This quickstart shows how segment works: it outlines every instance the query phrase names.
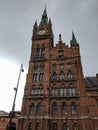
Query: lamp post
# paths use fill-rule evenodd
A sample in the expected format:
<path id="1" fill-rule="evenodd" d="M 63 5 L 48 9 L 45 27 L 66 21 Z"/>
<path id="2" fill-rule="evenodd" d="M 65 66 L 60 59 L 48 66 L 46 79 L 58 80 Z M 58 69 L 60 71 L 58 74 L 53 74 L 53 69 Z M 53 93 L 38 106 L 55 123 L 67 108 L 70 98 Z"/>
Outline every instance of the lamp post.
<path id="1" fill-rule="evenodd" d="M 16 128 L 14 128 L 15 126 L 16 125 L 12 123 L 12 121 L 14 113 L 15 103 L 18 89 L 20 79 L 21 73 L 22 72 L 24 72 L 23 68 L 23 64 L 21 64 L 18 78 L 17 85 L 14 89 L 15 91 L 15 93 L 12 107 L 12 111 L 10 113 L 10 117 L 9 124 L 7 126 L 7 130 L 16 130 Z"/>

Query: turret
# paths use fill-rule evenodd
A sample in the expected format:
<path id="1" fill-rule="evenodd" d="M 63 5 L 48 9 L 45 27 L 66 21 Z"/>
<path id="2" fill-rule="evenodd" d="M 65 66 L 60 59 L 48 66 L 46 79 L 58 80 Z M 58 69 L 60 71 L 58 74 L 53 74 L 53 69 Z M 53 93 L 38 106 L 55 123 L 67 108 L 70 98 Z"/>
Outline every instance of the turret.
<path id="1" fill-rule="evenodd" d="M 72 49 L 74 56 L 80 56 L 79 44 L 78 43 L 75 36 L 73 30 L 72 33 L 72 40 L 70 41 L 70 45 Z"/>

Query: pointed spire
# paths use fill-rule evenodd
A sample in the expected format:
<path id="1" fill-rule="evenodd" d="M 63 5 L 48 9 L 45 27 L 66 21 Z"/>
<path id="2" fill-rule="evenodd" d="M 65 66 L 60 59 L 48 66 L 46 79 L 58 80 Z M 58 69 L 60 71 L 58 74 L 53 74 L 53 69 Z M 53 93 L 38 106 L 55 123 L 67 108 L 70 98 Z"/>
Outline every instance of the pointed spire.
<path id="1" fill-rule="evenodd" d="M 72 32 L 72 41 L 74 41 L 74 43 L 77 43 L 77 41 L 75 37 L 73 30 Z"/>
<path id="2" fill-rule="evenodd" d="M 35 27 L 37 27 L 37 21 L 36 19 L 34 26 Z"/>
<path id="3" fill-rule="evenodd" d="M 46 7 L 45 5 L 44 13 L 43 11 L 41 22 L 40 24 L 45 24 L 47 27 L 48 21 L 47 12 Z"/>
<path id="4" fill-rule="evenodd" d="M 45 8 L 42 16 L 47 17 L 47 13 L 46 6 L 45 4 Z"/>

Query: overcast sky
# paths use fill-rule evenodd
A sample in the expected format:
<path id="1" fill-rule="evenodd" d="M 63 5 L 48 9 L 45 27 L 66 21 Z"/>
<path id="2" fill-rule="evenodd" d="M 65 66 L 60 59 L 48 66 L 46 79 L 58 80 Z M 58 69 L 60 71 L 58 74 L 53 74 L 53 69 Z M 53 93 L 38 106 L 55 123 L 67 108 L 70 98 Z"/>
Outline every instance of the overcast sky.
<path id="1" fill-rule="evenodd" d="M 46 4 L 47 11 L 48 17 L 50 17 L 52 22 L 55 41 L 56 44 L 58 41 L 58 36 L 61 32 L 63 42 L 64 42 L 69 45 L 72 35 L 72 29 L 74 32 L 77 40 L 80 45 L 81 54 L 82 60 L 82 64 L 85 77 L 86 76 L 95 76 L 98 71 L 98 0 L 0 0 L 0 59 L 4 59 L 6 61 L 12 62 L 18 66 L 22 63 L 24 64 L 24 67 L 27 71 L 30 56 L 31 46 L 32 29 L 36 19 L 37 19 L 38 23 L 40 23 L 41 17 Z M 6 74 L 5 69 L 6 71 L 5 66 L 9 69 L 5 61 L 5 65 L 2 69 L 5 74 Z M 0 83 L 0 88 L 4 87 L 3 84 Z M 1 78 L 0 80 L 2 80 L 2 76 Z M 5 81 L 6 83 L 6 79 L 5 77 Z M 25 85 L 25 81 L 23 81 L 24 83 Z M 2 88 L 2 92 L 3 94 L 3 90 Z M 5 87 L 9 88 L 8 86 Z M 8 74 L 11 75 L 11 73 Z M 3 109 L 2 106 L 1 109 Z M 24 85 L 22 88 L 23 89 Z"/>

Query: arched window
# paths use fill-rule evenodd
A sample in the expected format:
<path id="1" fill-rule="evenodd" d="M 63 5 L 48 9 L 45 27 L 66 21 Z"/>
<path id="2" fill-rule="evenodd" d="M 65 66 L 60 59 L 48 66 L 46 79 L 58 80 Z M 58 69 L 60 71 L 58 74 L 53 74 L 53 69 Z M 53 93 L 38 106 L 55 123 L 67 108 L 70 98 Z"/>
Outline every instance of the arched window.
<path id="1" fill-rule="evenodd" d="M 57 76 L 55 72 L 52 74 L 52 80 L 56 80 L 57 78 Z"/>
<path id="2" fill-rule="evenodd" d="M 71 63 L 67 63 L 67 68 L 70 69 L 71 69 L 72 65 Z"/>
<path id="3" fill-rule="evenodd" d="M 73 126 L 73 130 L 80 130 L 78 128 L 78 124 L 76 123 L 74 123 Z"/>
<path id="4" fill-rule="evenodd" d="M 39 79 L 40 81 L 44 80 L 44 73 L 40 73 L 39 75 Z"/>
<path id="5" fill-rule="evenodd" d="M 36 49 L 36 57 L 40 57 L 40 46 L 38 45 Z"/>
<path id="6" fill-rule="evenodd" d="M 52 106 L 52 111 L 53 115 L 56 115 L 57 113 L 58 108 L 56 103 L 54 102 Z"/>
<path id="7" fill-rule="evenodd" d="M 34 104 L 31 104 L 30 110 L 30 114 L 33 115 L 34 115 Z"/>
<path id="8" fill-rule="evenodd" d="M 77 107 L 75 102 L 72 102 L 71 105 L 71 112 L 72 114 L 76 114 L 77 112 Z"/>
<path id="9" fill-rule="evenodd" d="M 38 65 L 36 63 L 34 66 L 34 70 L 38 70 Z"/>
<path id="10" fill-rule="evenodd" d="M 56 64 L 52 64 L 52 69 L 56 69 Z"/>
<path id="11" fill-rule="evenodd" d="M 65 102 L 63 102 L 61 108 L 62 115 L 67 114 L 67 107 Z"/>
<path id="12" fill-rule="evenodd" d="M 36 130 L 39 130 L 39 123 L 37 123 L 36 126 Z"/>
<path id="13" fill-rule="evenodd" d="M 73 76 L 72 72 L 68 72 L 68 80 L 73 80 Z"/>
<path id="14" fill-rule="evenodd" d="M 64 63 L 60 64 L 60 69 L 62 70 L 64 68 L 64 64 L 62 64 Z"/>
<path id="15" fill-rule="evenodd" d="M 51 95 L 53 96 L 57 96 L 58 94 L 58 90 L 55 84 L 54 84 L 51 90 Z"/>
<path id="16" fill-rule="evenodd" d="M 33 75 L 33 80 L 36 81 L 38 80 L 38 75 L 39 74 L 35 73 Z"/>
<path id="17" fill-rule="evenodd" d="M 45 48 L 44 45 L 41 49 L 41 57 L 45 57 Z"/>
<path id="18" fill-rule="evenodd" d="M 57 130 L 57 123 L 53 123 L 52 126 L 52 130 Z"/>
<path id="19" fill-rule="evenodd" d="M 40 102 L 37 106 L 37 114 L 40 115 L 42 114 L 42 106 Z"/>
<path id="20" fill-rule="evenodd" d="M 38 90 L 40 91 L 38 93 L 41 97 L 43 94 L 43 86 L 41 84 L 39 88 Z"/>
<path id="21" fill-rule="evenodd" d="M 62 49 L 58 50 L 59 56 L 59 58 L 63 58 L 64 56 L 64 51 L 65 50 Z"/>
<path id="22" fill-rule="evenodd" d="M 62 130 L 69 130 L 69 128 L 68 128 L 66 123 L 63 123 Z"/>
<path id="23" fill-rule="evenodd" d="M 63 97 L 67 96 L 66 92 L 66 88 L 63 84 L 60 89 L 60 93 L 62 97 Z"/>
<path id="24" fill-rule="evenodd" d="M 69 96 L 74 97 L 75 95 L 75 87 L 71 84 L 69 88 Z"/>
<path id="25" fill-rule="evenodd" d="M 39 66 L 39 70 L 43 70 L 45 66 L 46 65 L 42 64 Z"/>
<path id="26" fill-rule="evenodd" d="M 63 72 L 61 72 L 60 75 L 60 80 L 64 80 L 65 78 L 65 76 Z"/>
<path id="27" fill-rule="evenodd" d="M 29 125 L 28 130 L 32 130 L 32 122 L 29 122 Z"/>

